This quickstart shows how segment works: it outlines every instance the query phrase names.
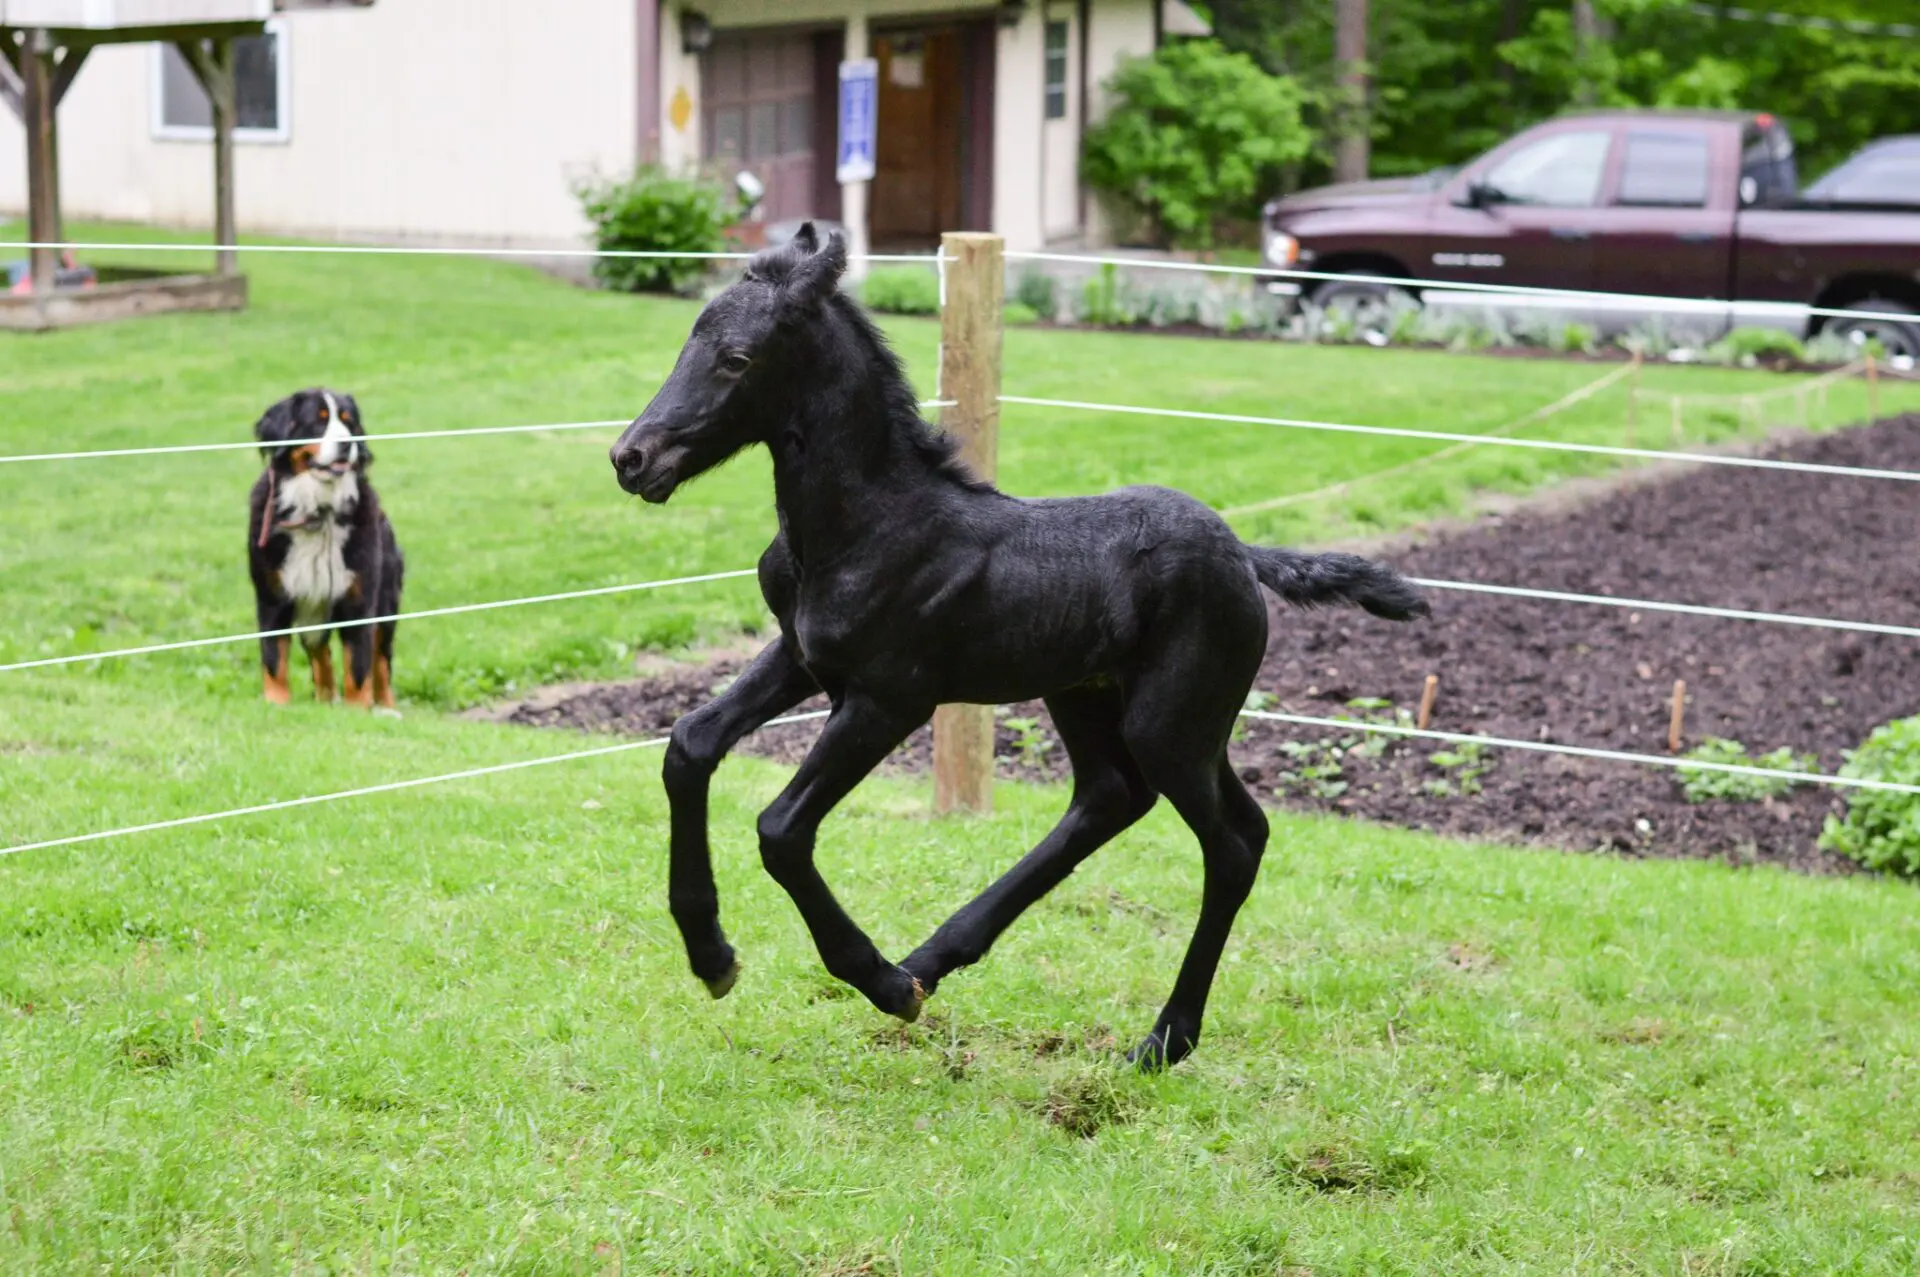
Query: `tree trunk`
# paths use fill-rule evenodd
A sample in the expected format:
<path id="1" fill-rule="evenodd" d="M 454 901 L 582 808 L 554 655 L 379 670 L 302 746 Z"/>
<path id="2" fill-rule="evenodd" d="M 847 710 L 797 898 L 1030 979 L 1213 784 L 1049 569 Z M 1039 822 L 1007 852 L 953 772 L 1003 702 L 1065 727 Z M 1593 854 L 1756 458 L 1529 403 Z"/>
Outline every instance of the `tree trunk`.
<path id="1" fill-rule="evenodd" d="M 1360 181 L 1368 176 L 1370 161 L 1370 132 L 1368 46 L 1367 34 L 1368 0 L 1336 0 L 1335 53 L 1337 83 L 1335 177 L 1339 181 Z"/>
<path id="2" fill-rule="evenodd" d="M 1577 105 L 1588 107 L 1596 105 L 1600 97 L 1595 72 L 1595 63 L 1604 41 L 1600 21 L 1592 0 L 1572 0 L 1572 21 L 1576 67 L 1576 79 L 1574 98 Z"/>

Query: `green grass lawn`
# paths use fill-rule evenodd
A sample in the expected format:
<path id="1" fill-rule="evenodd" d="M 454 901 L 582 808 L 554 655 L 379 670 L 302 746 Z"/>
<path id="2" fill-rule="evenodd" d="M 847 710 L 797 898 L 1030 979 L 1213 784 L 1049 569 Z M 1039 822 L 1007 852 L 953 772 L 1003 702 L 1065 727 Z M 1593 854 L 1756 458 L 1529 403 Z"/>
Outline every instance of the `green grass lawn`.
<path id="1" fill-rule="evenodd" d="M 1198 907 L 1198 853 L 1164 810 L 1101 855 L 904 1031 L 831 982 L 752 846 L 753 816 L 783 780 L 771 765 L 729 763 L 716 789 L 716 844 L 726 916 L 749 970 L 736 994 L 715 1005 L 686 973 L 665 905 L 658 755 L 641 753 L 0 860 L 0 1271 L 1417 1273 L 1488 1272 L 1911 1273 L 1920 1262 L 1919 925 L 1906 886 L 1480 848 L 1342 822 L 1276 816 L 1273 852 L 1228 954 L 1201 1050 L 1167 1078 L 1135 1079 L 1109 1060 L 1152 1022 Z M 588 294 L 511 265 L 444 259 L 253 257 L 254 308 L 0 341 L 0 453 L 239 439 L 270 400 L 319 381 L 356 392 L 374 431 L 629 417 L 646 403 L 693 316 L 689 304 Z M 575 739 L 465 721 L 440 712 L 539 681 L 617 675 L 637 648 L 674 649 L 764 623 L 747 581 L 403 625 L 397 665 L 404 720 L 259 705 L 252 644 L 0 677 L 0 845 L 566 751 Z M 378 444 L 377 480 L 409 554 L 409 607 L 422 608 L 747 565 L 773 527 L 765 460 L 749 456 L 656 509 L 619 496 L 603 456 L 610 431 Z M 0 661 L 251 628 L 242 506 L 258 460 L 236 453 L 0 468 Z M 1493 429 L 1595 377 L 1594 366 L 1233 342 L 1015 331 L 1007 341 L 1008 392 L 1470 431 Z M 1004 486 L 1035 495 L 1167 481 L 1223 506 L 1321 487 L 1429 452 L 1415 442 L 1009 409 L 1002 442 Z M 824 831 L 822 869 L 887 952 L 900 954 L 1042 833 L 1065 800 L 1059 790 L 1003 785 L 991 821 L 932 822 L 921 785 L 872 781 Z M 1314 540 L 1456 510 L 1477 486 L 1521 490 L 1593 463 L 1491 449 L 1450 458 L 1409 481 L 1245 521 L 1248 534 Z M 1618 442 L 1624 401 L 1615 395 L 1557 419 L 1540 434 Z M 1651 388 L 1748 392 L 1784 384 L 1756 374 L 1653 368 Z M 908 320 L 888 325 L 927 391 L 937 328 Z M 1859 415 L 1861 390 L 1838 389 L 1835 416 Z"/>

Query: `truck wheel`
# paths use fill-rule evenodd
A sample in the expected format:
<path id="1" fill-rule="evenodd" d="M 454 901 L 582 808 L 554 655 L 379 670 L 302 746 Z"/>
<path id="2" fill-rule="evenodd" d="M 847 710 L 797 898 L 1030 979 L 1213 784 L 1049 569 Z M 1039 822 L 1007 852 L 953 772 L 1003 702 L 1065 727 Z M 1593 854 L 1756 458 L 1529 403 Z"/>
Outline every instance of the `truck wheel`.
<path id="1" fill-rule="evenodd" d="M 1340 315 L 1351 324 L 1355 337 L 1371 346 L 1380 347 L 1388 346 L 1401 315 L 1419 309 L 1418 301 L 1405 288 L 1366 281 L 1329 281 L 1319 286 L 1309 299 L 1329 315 Z"/>
<path id="2" fill-rule="evenodd" d="M 1920 316 L 1904 305 L 1873 297 L 1838 309 L 1887 314 L 1886 320 L 1861 316 L 1838 318 L 1829 321 L 1826 330 L 1862 346 L 1870 340 L 1877 340 L 1890 358 L 1920 359 Z"/>

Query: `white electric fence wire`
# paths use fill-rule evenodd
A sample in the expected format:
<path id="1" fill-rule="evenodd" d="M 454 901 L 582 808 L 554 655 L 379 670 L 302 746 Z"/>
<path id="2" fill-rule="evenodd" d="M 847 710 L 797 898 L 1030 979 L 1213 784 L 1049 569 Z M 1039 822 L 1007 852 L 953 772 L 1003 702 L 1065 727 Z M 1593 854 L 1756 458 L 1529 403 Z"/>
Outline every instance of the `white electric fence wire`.
<path id="1" fill-rule="evenodd" d="M 1750 621 L 1920 639 L 1920 627 L 1875 623 L 1805 615 L 1730 608 L 1472 582 L 1422 578 L 1408 578 L 1416 585 L 1439 590 L 1556 602 L 1603 606 L 1632 610 Z"/>
<path id="2" fill-rule="evenodd" d="M 496 610 L 512 607 L 618 595 L 671 587 L 757 576 L 757 568 L 736 570 L 429 609 L 336 622 L 328 622 L 88 653 L 72 654 L 0 664 L 0 673 L 97 661 L 366 626 Z"/>
<path id="3" fill-rule="evenodd" d="M 1724 315 L 1738 308 L 1760 308 L 1785 314 L 1871 320 L 1883 324 L 1891 318 L 1888 312 L 1800 306 L 1794 303 L 1722 300 L 1473 281 L 1455 281 L 1391 275 L 1339 272 L 1324 272 L 1267 266 L 1251 267 L 1174 260 L 1022 251 L 1007 251 L 1007 259 L 1244 276 L 1273 280 L 1333 281 L 1376 284 L 1405 289 L 1554 298 L 1574 303 L 1602 299 L 1639 303 L 1662 309 Z"/>
<path id="4" fill-rule="evenodd" d="M 1003 395 L 1000 402 L 1026 406 L 1193 420 L 1429 440 L 1660 461 L 1718 465 L 1857 478 L 1879 478 L 1913 482 L 1920 481 L 1920 472 L 1833 465 L 1723 454 L 1685 452 L 1376 426 L 1070 400 Z"/>
<path id="5" fill-rule="evenodd" d="M 521 606 L 607 596 L 757 576 L 757 569 L 751 568 L 439 608 L 333 623 L 325 623 L 27 660 L 0 665 L 0 673 L 77 664 L 384 623 L 417 620 Z M 1582 593 L 1429 578 L 1410 578 L 1416 585 L 1439 590 L 1697 616 L 1770 623 L 1920 639 L 1920 627 Z"/>
<path id="6" fill-rule="evenodd" d="M 314 441 L 305 438 L 264 444 L 257 440 L 225 441 L 215 443 L 87 450 L 47 453 L 0 455 L 0 464 L 118 458 L 301 446 Z M 560 432 L 581 430 L 623 428 L 632 423 L 630 419 L 617 419 L 418 431 L 384 432 L 364 436 L 363 442 L 376 442 L 475 437 L 495 435 Z M 951 401 L 936 399 L 918 402 L 922 409 L 949 406 Z"/>
<path id="7" fill-rule="evenodd" d="M 1228 518 L 1283 508 L 1342 493 L 1360 484 L 1424 468 L 1465 450 L 1472 445 L 1457 443 L 1411 460 L 1316 489 L 1262 500 L 1220 510 L 1221 515 Z M 1479 440 L 1504 436 L 1572 407 L 1599 393 L 1635 372 L 1633 364 L 1627 364 L 1578 388 L 1559 399 L 1477 436 Z"/>
<path id="8" fill-rule="evenodd" d="M 152 242 L 25 241 L 0 243 L 0 250 L 50 249 L 58 251 L 199 252 L 232 251 L 242 253 L 292 255 L 425 256 L 534 259 L 538 258 L 742 261 L 752 260 L 754 252 L 700 252 L 669 250 L 614 250 L 571 248 L 527 248 L 333 244 L 329 245 L 239 244 Z M 868 262 L 920 264 L 940 260 L 936 254 L 849 254 L 855 259 Z"/>
<path id="9" fill-rule="evenodd" d="M 1320 728 L 1513 749 L 1677 769 L 1682 768 L 1759 777 L 1774 780 L 1920 795 L 1920 786 L 1812 772 L 1780 770 L 1578 746 L 1406 728 L 1401 726 L 1264 711 L 1242 710 L 1241 717 Z M 23 844 L 0 849 L 0 857 L 218 821 L 226 819 L 499 774 L 665 745 L 669 738 L 659 737 L 638 741 L 321 794 Z M 819 710 L 772 719 L 764 726 L 774 726 L 825 718 L 831 711 Z"/>
<path id="10" fill-rule="evenodd" d="M 1886 323 L 1888 313 L 1830 308 L 1803 308 L 1791 303 L 1755 303 L 1472 281 L 1451 281 L 1397 276 L 1318 272 L 1266 266 L 1242 267 L 1211 263 L 1008 250 L 1007 259 L 1251 276 L 1260 278 L 1377 283 L 1394 287 L 1565 298 L 1570 301 L 1600 298 L 1659 304 L 1663 308 L 1722 314 L 1739 305 L 1764 305 L 1823 317 L 1856 318 Z M 386 245 L 289 245 L 185 243 L 136 243 L 65 241 L 20 241 L 0 244 L 2 250 L 213 252 L 218 251 L 311 255 L 438 256 L 514 258 L 593 258 L 749 261 L 754 254 L 734 252 L 705 253 L 658 250 L 610 250 L 567 248 L 501 248 Z M 869 262 L 924 264 L 944 261 L 943 254 L 864 254 L 858 259 Z"/>
<path id="11" fill-rule="evenodd" d="M 1676 769 L 1699 770 L 1793 782 L 1919 795 L 1920 785 L 1802 771 L 1782 770 L 1582 746 L 1428 730 L 1394 725 L 1266 711 L 1242 710 L 1242 717 L 1309 727 L 1326 728 L 1459 744 L 1469 744 Z"/>
<path id="12" fill-rule="evenodd" d="M 525 770 L 559 763 L 606 756 L 665 745 L 670 738 L 664 736 L 566 753 L 516 761 L 314 795 L 279 800 L 221 811 L 27 843 L 0 849 L 0 858 L 32 851 L 83 844 L 142 833 L 193 826 L 240 817 Z M 825 717 L 830 711 L 819 710 L 772 719 L 763 726 L 777 726 Z"/>

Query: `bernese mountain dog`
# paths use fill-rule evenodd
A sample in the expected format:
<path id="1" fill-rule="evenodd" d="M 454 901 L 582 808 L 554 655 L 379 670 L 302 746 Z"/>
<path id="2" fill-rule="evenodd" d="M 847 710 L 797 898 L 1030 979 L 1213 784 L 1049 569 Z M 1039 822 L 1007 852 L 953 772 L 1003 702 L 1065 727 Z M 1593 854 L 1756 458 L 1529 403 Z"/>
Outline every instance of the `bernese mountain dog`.
<path id="1" fill-rule="evenodd" d="M 296 393 L 269 408 L 254 427 L 267 466 L 251 492 L 248 547 L 261 631 L 311 626 L 338 627 L 344 666 L 340 694 L 348 704 L 393 709 L 392 660 L 396 623 L 344 624 L 399 613 L 404 565 L 395 534 L 365 473 L 372 459 L 357 403 L 351 396 L 318 387 Z M 297 635 L 308 655 L 316 699 L 329 702 L 336 695 L 329 628 L 316 628 Z M 289 636 L 262 638 L 263 691 L 268 702 L 289 702 Z"/>

